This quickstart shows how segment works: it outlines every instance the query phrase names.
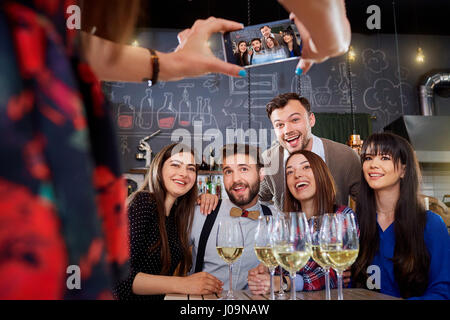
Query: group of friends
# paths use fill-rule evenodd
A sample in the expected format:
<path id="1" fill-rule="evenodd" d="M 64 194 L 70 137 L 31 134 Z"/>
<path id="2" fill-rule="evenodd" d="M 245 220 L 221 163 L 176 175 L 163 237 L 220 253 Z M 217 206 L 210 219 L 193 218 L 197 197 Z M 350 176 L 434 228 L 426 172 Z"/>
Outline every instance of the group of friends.
<path id="1" fill-rule="evenodd" d="M 302 42 L 298 42 L 295 34 L 291 26 L 278 33 L 280 34 L 272 33 L 271 26 L 265 25 L 260 28 L 262 36 L 261 38 L 254 38 L 249 41 L 241 40 L 237 43 L 234 55 L 235 63 L 240 66 L 254 65 L 283 59 L 293 57 L 297 57 L 301 56 Z"/>
<path id="2" fill-rule="evenodd" d="M 0 62 L 2 66 L 0 104 L 0 150 L 0 299 L 106 299 L 114 297 L 121 299 L 157 299 L 170 292 L 193 293 L 220 293 L 227 284 L 224 274 L 225 266 L 207 241 L 202 263 L 197 264 L 199 233 L 207 214 L 218 208 L 218 216 L 225 215 L 230 208 L 259 209 L 262 201 L 273 200 L 274 206 L 283 211 L 286 205 L 294 204 L 309 217 L 323 213 L 319 208 L 349 214 L 352 210 L 345 206 L 349 195 L 357 200 L 356 214 L 360 233 L 360 255 L 347 274 L 352 286 L 365 286 L 367 265 L 377 264 L 381 269 L 381 292 L 408 298 L 449 299 L 449 238 L 444 224 L 438 216 L 424 209 L 417 196 L 419 172 L 413 150 L 403 138 L 384 133 L 374 134 L 365 141 L 360 158 L 347 146 L 310 134 L 315 118 L 306 99 L 290 94 L 277 97 L 268 104 L 267 110 L 279 142 L 260 156 L 243 151 L 244 160 L 236 161 L 233 152 L 223 159 L 224 184 L 230 198 L 219 203 L 216 198 L 198 197 L 196 183 L 198 168 L 191 150 L 175 145 L 164 147 L 153 160 L 143 187 L 126 202 L 127 190 L 122 174 L 110 103 L 102 93 L 100 81 L 143 82 L 172 81 L 214 73 L 243 78 L 247 73 L 241 66 L 217 59 L 207 42 L 214 33 L 242 30 L 243 24 L 215 17 L 196 20 L 193 25 L 178 34 L 179 47 L 170 53 L 128 45 L 141 10 L 140 0 L 112 2 L 106 0 L 69 2 L 82 8 L 81 30 L 67 29 L 68 1 L 50 1 L 8 0 L 0 3 Z M 308 72 L 312 65 L 346 53 L 352 36 L 343 0 L 304 1 L 279 0 L 298 29 L 302 42 L 302 53 L 295 71 Z M 255 221 L 245 217 L 239 217 L 245 227 L 246 247 L 236 269 L 237 288 L 249 287 L 253 292 L 266 292 L 268 287 L 268 271 L 260 267 L 251 249 Z M 323 287 L 323 273 L 311 260 L 299 273 L 298 290 L 315 290 Z M 235 150 L 234 146 L 226 146 L 225 150 Z"/>
<path id="3" fill-rule="evenodd" d="M 195 161 L 194 152 L 185 145 L 175 144 L 164 147 L 152 162 L 145 181 L 139 190 L 132 194 L 129 208 L 131 271 L 129 277 L 117 283 L 114 293 L 118 299 L 160 299 L 167 293 L 202 294 L 220 293 L 229 288 L 228 266 L 218 255 L 214 241 L 219 219 L 229 215 L 232 208 L 239 208 L 244 214 L 239 217 L 244 236 L 244 252 L 233 268 L 234 289 L 250 289 L 253 294 L 267 293 L 270 286 L 268 269 L 259 262 L 253 250 L 257 221 L 244 215 L 245 211 L 257 211 L 264 216 L 263 203 L 273 200 L 274 206 L 267 206 L 273 215 L 301 211 L 309 218 L 327 213 L 356 214 L 360 235 L 360 249 L 358 258 L 344 276 L 350 286 L 367 288 L 368 267 L 374 265 L 380 268 L 381 292 L 392 296 L 415 299 L 450 299 L 450 237 L 441 216 L 425 209 L 418 196 L 420 172 L 413 149 L 406 139 L 390 133 L 374 133 L 365 140 L 360 156 L 348 146 L 315 136 L 310 132 L 316 121 L 307 99 L 294 93 L 286 93 L 273 98 L 265 109 L 277 135 L 277 143 L 261 154 L 257 146 L 242 144 L 227 144 L 222 149 L 222 170 L 224 187 L 229 198 L 218 201 L 216 196 L 198 196 L 196 180 L 198 165 Z M 311 257 L 306 266 L 297 271 L 295 290 L 320 290 L 325 288 L 325 273 Z M 212 210 L 216 214 L 209 236 L 203 237 L 203 230 Z M 347 206 L 349 197 L 356 199 L 356 213 Z M 337 287 L 335 271 L 330 273 L 331 287 Z M 290 279 L 282 272 L 280 276 L 290 289 Z"/>

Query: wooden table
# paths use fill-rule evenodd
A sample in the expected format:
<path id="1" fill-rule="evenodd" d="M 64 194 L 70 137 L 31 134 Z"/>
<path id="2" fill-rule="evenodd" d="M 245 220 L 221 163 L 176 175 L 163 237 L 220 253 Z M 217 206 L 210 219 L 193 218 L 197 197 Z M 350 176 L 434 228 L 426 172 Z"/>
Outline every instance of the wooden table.
<path id="1" fill-rule="evenodd" d="M 344 300 L 402 300 L 399 298 L 383 294 L 374 291 L 363 289 L 347 288 L 343 290 L 344 296 Z M 219 298 L 216 294 L 210 295 L 196 295 L 174 294 L 167 294 L 164 300 L 216 300 Z M 325 300 L 325 290 L 320 291 L 300 292 L 296 293 L 297 300 Z M 234 291 L 234 294 L 241 300 L 269 300 L 269 295 L 252 295 L 248 289 L 244 291 Z M 331 292 L 331 300 L 337 300 L 337 289 L 333 289 Z M 223 294 L 226 294 L 225 289 Z"/>

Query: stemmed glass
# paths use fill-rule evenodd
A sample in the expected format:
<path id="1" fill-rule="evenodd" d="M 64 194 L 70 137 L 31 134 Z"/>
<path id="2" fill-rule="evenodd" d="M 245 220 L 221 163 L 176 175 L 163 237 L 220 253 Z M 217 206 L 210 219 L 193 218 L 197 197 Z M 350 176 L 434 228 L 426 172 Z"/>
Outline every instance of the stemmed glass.
<path id="1" fill-rule="evenodd" d="M 254 247 L 255 253 L 259 261 L 260 261 L 269 269 L 270 275 L 270 300 L 275 300 L 274 288 L 273 283 L 273 277 L 275 272 L 275 268 L 279 265 L 273 254 L 272 249 L 270 245 L 270 235 L 272 232 L 273 220 L 272 216 L 260 216 L 258 219 L 258 224 L 255 235 L 255 242 Z"/>
<path id="2" fill-rule="evenodd" d="M 321 228 L 323 217 L 322 215 L 318 216 L 314 216 L 309 219 L 309 226 L 311 234 L 312 246 L 312 257 L 317 264 L 322 268 L 325 274 L 325 294 L 326 300 L 331 300 L 330 281 L 330 270 L 331 264 L 326 255 L 322 252 L 319 241 L 320 228 Z"/>
<path id="3" fill-rule="evenodd" d="M 225 297 L 220 298 L 220 300 L 236 300 L 237 298 L 233 295 L 232 278 L 232 264 L 237 261 L 242 254 L 244 247 L 244 239 L 240 222 L 238 218 L 229 217 L 225 217 L 219 222 L 217 231 L 216 242 L 216 248 L 219 255 L 229 266 L 229 289 Z"/>
<path id="4" fill-rule="evenodd" d="M 291 287 L 290 300 L 296 300 L 296 295 L 295 282 L 296 272 L 302 268 L 307 262 L 311 255 L 311 237 L 306 217 L 303 212 L 291 212 L 285 216 L 280 216 L 275 223 L 274 229 L 272 230 L 271 243 L 274 255 L 279 264 L 290 273 Z"/>
<path id="5" fill-rule="evenodd" d="M 338 300 L 343 300 L 343 289 L 342 280 L 343 272 L 354 263 L 358 255 L 359 249 L 359 242 L 355 219 L 354 215 L 351 212 L 346 214 L 324 214 L 319 236 L 319 242 L 321 250 L 325 254 L 331 265 L 337 274 L 338 282 Z"/>

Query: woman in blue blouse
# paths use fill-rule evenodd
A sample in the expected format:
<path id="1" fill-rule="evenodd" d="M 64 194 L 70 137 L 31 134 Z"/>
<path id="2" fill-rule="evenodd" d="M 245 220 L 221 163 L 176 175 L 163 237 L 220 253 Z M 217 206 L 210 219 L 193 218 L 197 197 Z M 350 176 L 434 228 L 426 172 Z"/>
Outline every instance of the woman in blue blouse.
<path id="1" fill-rule="evenodd" d="M 441 217 L 430 211 L 426 211 L 418 196 L 420 171 L 413 149 L 405 139 L 391 133 L 378 133 L 370 136 L 364 143 L 361 154 L 362 168 L 362 179 L 357 204 L 357 214 L 360 231 L 360 252 L 357 260 L 352 267 L 352 282 L 357 287 L 366 287 L 371 284 L 382 293 L 403 298 L 418 299 L 450 299 L 450 238 L 446 227 Z M 373 270 L 379 273 L 378 282 L 377 277 Z"/>

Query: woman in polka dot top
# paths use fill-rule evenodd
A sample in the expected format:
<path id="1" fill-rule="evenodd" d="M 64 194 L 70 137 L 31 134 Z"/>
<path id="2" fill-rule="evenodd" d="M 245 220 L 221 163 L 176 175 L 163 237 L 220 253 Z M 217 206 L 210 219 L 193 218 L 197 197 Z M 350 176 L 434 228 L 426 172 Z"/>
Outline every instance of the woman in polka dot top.
<path id="1" fill-rule="evenodd" d="M 192 257 L 188 243 L 188 236 L 191 229 L 195 205 L 197 197 L 197 167 L 193 151 L 186 146 L 179 144 L 172 144 L 162 149 L 152 162 L 142 187 L 131 196 L 128 207 L 129 223 L 130 269 L 128 277 L 115 285 L 114 294 L 117 299 L 128 300 L 143 300 L 162 299 L 166 293 L 200 294 L 220 293 L 222 289 L 222 282 L 213 276 L 205 272 L 201 272 L 186 276 L 192 264 Z"/>

